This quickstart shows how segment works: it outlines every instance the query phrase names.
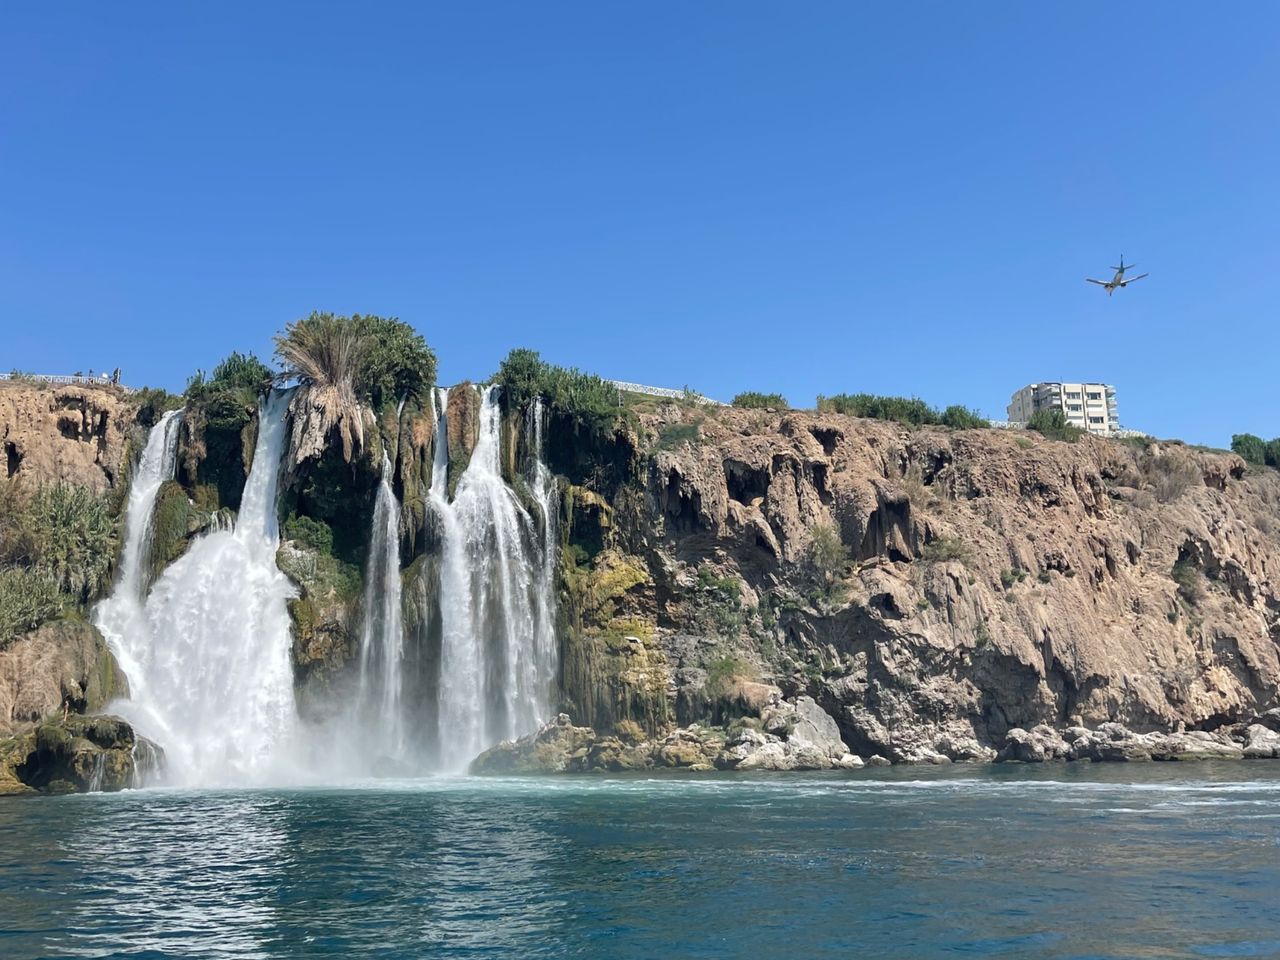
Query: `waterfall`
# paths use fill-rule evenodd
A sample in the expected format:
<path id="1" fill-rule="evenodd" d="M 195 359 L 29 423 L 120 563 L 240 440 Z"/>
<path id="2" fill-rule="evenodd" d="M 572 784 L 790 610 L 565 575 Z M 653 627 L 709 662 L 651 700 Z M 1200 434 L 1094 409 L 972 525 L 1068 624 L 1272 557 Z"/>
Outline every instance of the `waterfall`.
<path id="1" fill-rule="evenodd" d="M 125 540 L 121 555 L 119 575 L 111 595 L 96 606 L 93 616 L 94 622 L 106 639 L 126 676 L 132 679 L 138 671 L 132 648 L 125 639 L 146 630 L 143 603 L 153 527 L 152 522 L 155 503 L 162 483 L 174 477 L 181 411 L 170 411 L 152 428 L 131 481 L 125 519 Z"/>
<path id="2" fill-rule="evenodd" d="M 141 616 L 121 626 L 104 613 L 97 622 L 130 677 L 131 700 L 116 706 L 137 730 L 163 746 L 170 777 L 181 783 L 198 784 L 268 780 L 279 775 L 284 746 L 293 733 L 296 719 L 290 651 L 292 639 L 287 603 L 294 589 L 275 563 L 278 544 L 277 487 L 284 442 L 288 393 L 272 392 L 260 411 L 257 441 L 238 516 L 232 528 L 207 532 L 161 575 L 145 599 Z"/>
<path id="3" fill-rule="evenodd" d="M 378 754 L 396 760 L 403 759 L 406 746 L 402 711 L 404 639 L 401 613 L 400 530 L 400 505 L 392 488 L 393 463 L 384 451 L 372 525 L 366 574 L 360 652 L 360 671 L 357 708 L 362 731 L 377 739 L 371 746 Z"/>
<path id="4" fill-rule="evenodd" d="M 105 770 L 106 751 L 100 750 L 93 759 L 93 764 L 89 781 L 87 788 L 87 792 L 91 793 L 102 792 Z"/>
<path id="5" fill-rule="evenodd" d="M 442 555 L 439 569 L 440 641 L 440 674 L 437 694 L 438 728 L 437 760 L 444 769 L 462 769 L 477 753 L 496 742 L 531 732 L 547 716 L 554 663 L 554 596 L 553 583 L 554 547 L 550 503 L 555 485 L 534 444 L 534 498 L 543 514 L 536 522 L 501 476 L 500 464 L 500 424 L 499 389 L 493 385 L 483 390 L 478 441 L 451 503 L 445 499 L 445 471 L 448 459 L 444 396 L 437 436 L 431 498 L 442 525 Z"/>

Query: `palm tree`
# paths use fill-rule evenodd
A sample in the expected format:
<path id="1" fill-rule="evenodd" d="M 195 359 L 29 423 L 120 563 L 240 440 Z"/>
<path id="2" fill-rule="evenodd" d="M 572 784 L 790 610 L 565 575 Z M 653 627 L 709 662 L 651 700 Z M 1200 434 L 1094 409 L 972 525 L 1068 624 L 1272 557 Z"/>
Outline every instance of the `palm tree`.
<path id="1" fill-rule="evenodd" d="M 290 404 L 293 421 L 292 442 L 293 462 L 297 464 L 322 453 L 332 432 L 336 429 L 341 437 L 344 459 L 348 462 L 363 447 L 366 411 L 358 396 L 356 379 L 369 347 L 368 341 L 352 320 L 326 313 L 314 313 L 307 318 L 290 323 L 275 339 L 276 356 L 284 369 L 277 377 L 282 381 L 297 380 L 301 385 Z"/>

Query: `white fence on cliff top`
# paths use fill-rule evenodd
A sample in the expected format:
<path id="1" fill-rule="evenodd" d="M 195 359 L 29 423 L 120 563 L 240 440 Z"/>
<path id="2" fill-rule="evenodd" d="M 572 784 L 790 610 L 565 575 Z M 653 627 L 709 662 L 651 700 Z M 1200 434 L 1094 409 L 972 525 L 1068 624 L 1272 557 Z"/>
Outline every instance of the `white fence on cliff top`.
<path id="1" fill-rule="evenodd" d="M 115 383 L 106 375 L 91 377 L 80 375 L 65 375 L 23 374 L 0 373 L 0 381 L 22 382 L 33 381 L 58 386 L 65 385 L 100 386 L 114 386 L 126 393 L 134 392 L 134 388 Z"/>
<path id="2" fill-rule="evenodd" d="M 616 380 L 607 380 L 613 385 L 623 392 L 641 394 L 664 398 L 681 400 L 687 398 L 695 402 L 706 405 L 728 406 L 722 402 L 708 398 L 691 391 L 656 387 Z"/>

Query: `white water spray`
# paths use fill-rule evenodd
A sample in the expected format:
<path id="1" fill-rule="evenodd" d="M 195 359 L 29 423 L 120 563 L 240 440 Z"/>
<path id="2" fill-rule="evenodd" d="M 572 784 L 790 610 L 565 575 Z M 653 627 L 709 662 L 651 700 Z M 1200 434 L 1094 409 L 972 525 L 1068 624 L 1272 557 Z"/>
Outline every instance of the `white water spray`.
<path id="1" fill-rule="evenodd" d="M 431 497 L 442 519 L 443 545 L 440 579 L 441 644 L 438 695 L 439 764 L 446 769 L 460 769 L 485 748 L 501 740 L 531 732 L 547 715 L 554 664 L 554 596 L 547 573 L 555 561 L 546 555 L 555 548 L 546 519 L 542 531 L 503 479 L 500 468 L 500 412 L 497 387 L 488 387 L 483 394 L 478 442 L 451 504 L 444 500 L 443 476 L 448 457 L 444 416 L 438 431 Z M 539 505 L 549 500 L 555 481 L 536 475 Z"/>
<path id="2" fill-rule="evenodd" d="M 125 542 L 122 550 L 119 576 L 111 595 L 96 606 L 93 615 L 94 622 L 107 640 L 123 671 L 130 680 L 138 673 L 137 664 L 132 658 L 132 647 L 123 639 L 146 631 L 143 603 L 146 583 L 144 572 L 150 565 L 150 545 L 152 540 L 154 507 L 162 483 L 174 477 L 181 411 L 170 411 L 152 428 L 131 481 L 125 521 Z"/>
<path id="3" fill-rule="evenodd" d="M 364 731 L 376 737 L 374 748 L 378 754 L 396 760 L 403 759 L 406 747 L 406 733 L 402 708 L 404 643 L 401 609 L 401 586 L 399 536 L 400 506 L 391 484 L 393 467 L 384 450 L 380 480 L 373 516 L 369 556 L 366 569 L 357 712 Z"/>
<path id="4" fill-rule="evenodd" d="M 129 676 L 132 696 L 116 708 L 142 733 L 164 747 L 169 777 L 184 784 L 263 782 L 281 777 L 285 749 L 296 724 L 290 651 L 292 639 L 287 603 L 295 591 L 275 563 L 279 532 L 276 509 L 279 470 L 285 435 L 286 393 L 273 393 L 262 408 L 253 460 L 234 529 L 209 532 L 193 542 L 187 553 L 168 567 L 147 596 L 141 616 L 123 624 L 109 616 L 109 608 L 95 619 Z"/>

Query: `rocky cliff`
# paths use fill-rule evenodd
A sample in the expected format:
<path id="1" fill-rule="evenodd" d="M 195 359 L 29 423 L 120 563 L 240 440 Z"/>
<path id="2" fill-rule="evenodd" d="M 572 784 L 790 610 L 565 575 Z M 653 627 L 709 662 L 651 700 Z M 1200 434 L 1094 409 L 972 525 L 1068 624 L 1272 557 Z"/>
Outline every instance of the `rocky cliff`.
<path id="1" fill-rule="evenodd" d="M 134 414 L 123 391 L 109 386 L 56 386 L 18 381 L 1 381 L 0 386 L 0 445 L 4 453 L 6 479 L 34 484 L 60 482 L 86 487 L 97 495 L 111 487 L 119 478 L 126 448 L 126 433 Z"/>
<path id="2" fill-rule="evenodd" d="M 1251 470 L 1237 456 L 1166 444 L 1084 438 L 1071 444 L 1020 431 L 919 429 L 834 415 L 693 408 L 670 404 L 640 409 L 616 442 L 632 451 L 630 475 L 613 489 L 569 488 L 567 503 L 566 598 L 571 620 L 566 646 L 564 708 L 598 730 L 634 720 L 658 733 L 672 724 L 719 723 L 753 711 L 739 694 L 745 682 L 766 681 L 787 697 L 810 696 L 830 713 L 852 752 L 906 761 L 993 759 L 1015 729 L 1121 724 L 1134 731 L 1211 730 L 1249 722 L 1277 704 L 1280 673 L 1280 474 Z"/>
<path id="3" fill-rule="evenodd" d="M 549 405 L 546 456 L 561 485 L 559 719 L 520 743 L 502 745 L 477 762 L 483 770 L 854 767 L 863 762 L 1280 756 L 1280 472 L 1247 466 L 1234 455 L 1167 443 L 1082 439 L 1072 444 L 1021 431 L 921 429 L 837 415 L 728 409 L 631 399 L 612 428 L 584 424 Z M 349 690 L 371 512 L 385 448 L 400 501 L 409 675 L 429 672 L 430 607 L 419 574 L 440 548 L 426 503 L 436 424 L 428 401 L 369 410 L 364 447 L 349 462 L 335 444 L 291 467 L 280 490 L 284 542 L 277 561 L 299 587 L 291 606 L 299 710 L 305 719 L 330 715 Z M 0 721 L 7 735 L 2 773 L 11 788 L 75 789 L 89 782 L 123 785 L 132 775 L 134 736 L 119 720 L 88 727 L 75 714 L 98 712 L 126 683 L 81 609 L 0 647 Z M 124 502 L 129 456 L 146 418 L 112 390 L 0 384 L 0 424 L 14 488 L 68 482 Z M 177 477 L 161 489 L 154 520 L 152 576 L 183 552 L 191 538 L 237 509 L 257 428 L 255 396 L 240 389 L 194 399 L 184 415 Z M 449 487 L 455 486 L 475 443 L 478 394 L 459 389 L 449 401 Z M 502 467 L 521 497 L 520 458 L 528 455 L 527 410 L 507 409 L 503 424 Z"/>

